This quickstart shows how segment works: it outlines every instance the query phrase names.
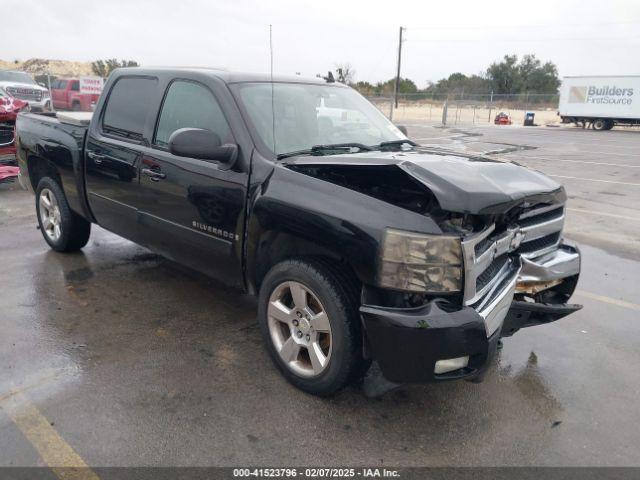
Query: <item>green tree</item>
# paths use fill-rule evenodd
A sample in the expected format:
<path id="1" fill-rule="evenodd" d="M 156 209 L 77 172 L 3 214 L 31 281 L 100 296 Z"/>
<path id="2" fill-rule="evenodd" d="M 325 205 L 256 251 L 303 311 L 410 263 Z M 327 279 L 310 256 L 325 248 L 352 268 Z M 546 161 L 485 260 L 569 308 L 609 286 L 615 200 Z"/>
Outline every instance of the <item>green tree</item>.
<path id="1" fill-rule="evenodd" d="M 467 76 L 461 73 L 453 73 L 448 78 L 439 80 L 436 84 L 431 83 L 425 90 L 425 93 L 440 96 L 448 95 L 453 96 L 458 96 L 478 94 L 486 94 L 490 89 L 489 81 L 485 78 L 479 75 L 475 75 Z"/>
<path id="2" fill-rule="evenodd" d="M 364 95 L 374 95 L 375 93 L 375 86 L 372 84 L 366 81 L 358 81 L 352 86 L 359 92 Z"/>
<path id="3" fill-rule="evenodd" d="M 395 78 L 390 79 L 385 82 L 378 82 L 375 87 L 375 93 L 381 95 L 389 95 L 393 94 L 394 90 L 395 82 Z M 400 78 L 399 86 L 398 90 L 400 94 L 411 94 L 418 93 L 418 89 L 415 83 L 411 80 L 407 78 Z"/>
<path id="4" fill-rule="evenodd" d="M 108 60 L 98 60 L 91 63 L 91 67 L 94 74 L 103 78 L 107 78 L 113 70 L 123 67 L 135 67 L 139 66 L 138 62 L 130 60 L 128 60 L 106 59 Z"/>
<path id="5" fill-rule="evenodd" d="M 520 83 L 520 74 L 517 63 L 518 59 L 517 55 L 505 55 L 502 62 L 497 63 L 495 62 L 491 64 L 487 70 L 487 77 L 489 80 L 493 91 L 498 94 L 504 94 L 519 93 Z"/>
<path id="6" fill-rule="evenodd" d="M 517 94 L 530 92 L 556 94 L 561 81 L 558 76 L 557 67 L 551 62 L 542 63 L 534 54 L 524 56 L 518 63 L 518 55 L 505 55 L 502 61 L 492 63 L 487 70 L 486 75 L 494 92 L 500 94 Z"/>
<path id="7" fill-rule="evenodd" d="M 522 88 L 521 93 L 530 92 L 550 94 L 556 94 L 561 82 L 558 74 L 557 67 L 551 62 L 547 62 L 541 65 L 539 61 L 536 60 L 537 64 L 536 68 L 526 72 L 521 72 L 522 82 Z"/>

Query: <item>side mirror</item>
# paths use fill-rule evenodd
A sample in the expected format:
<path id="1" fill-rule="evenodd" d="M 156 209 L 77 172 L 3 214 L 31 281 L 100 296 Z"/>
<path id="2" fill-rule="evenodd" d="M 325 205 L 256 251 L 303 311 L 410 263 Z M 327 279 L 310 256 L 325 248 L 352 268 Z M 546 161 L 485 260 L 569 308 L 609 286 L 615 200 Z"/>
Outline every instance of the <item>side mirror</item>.
<path id="1" fill-rule="evenodd" d="M 215 161 L 225 165 L 226 168 L 230 168 L 237 159 L 238 151 L 238 147 L 234 144 L 222 144 L 220 137 L 215 133 L 207 129 L 193 128 L 182 128 L 173 132 L 169 138 L 168 147 L 170 153 L 179 156 L 209 161 Z"/>
<path id="2" fill-rule="evenodd" d="M 408 137 L 408 132 L 406 126 L 402 125 L 396 125 L 396 126 L 404 135 Z"/>

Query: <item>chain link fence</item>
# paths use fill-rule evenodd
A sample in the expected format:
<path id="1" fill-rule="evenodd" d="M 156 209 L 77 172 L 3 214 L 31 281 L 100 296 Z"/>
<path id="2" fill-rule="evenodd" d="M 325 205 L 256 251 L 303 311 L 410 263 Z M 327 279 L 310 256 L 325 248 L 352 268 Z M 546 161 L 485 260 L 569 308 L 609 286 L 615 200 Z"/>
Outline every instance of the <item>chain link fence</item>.
<path id="1" fill-rule="evenodd" d="M 400 95 L 398 101 L 398 107 L 394 108 L 392 96 L 370 96 L 366 97 L 385 115 L 396 123 L 416 121 L 423 123 L 440 124 L 452 126 L 459 125 L 492 124 L 497 114 L 503 112 L 509 115 L 513 124 L 523 124 L 526 112 L 531 112 L 535 114 L 535 120 L 536 124 L 558 123 L 559 119 L 557 112 L 559 98 L 558 94 L 537 94 L 533 93 L 515 94 L 434 95 L 421 93 Z"/>

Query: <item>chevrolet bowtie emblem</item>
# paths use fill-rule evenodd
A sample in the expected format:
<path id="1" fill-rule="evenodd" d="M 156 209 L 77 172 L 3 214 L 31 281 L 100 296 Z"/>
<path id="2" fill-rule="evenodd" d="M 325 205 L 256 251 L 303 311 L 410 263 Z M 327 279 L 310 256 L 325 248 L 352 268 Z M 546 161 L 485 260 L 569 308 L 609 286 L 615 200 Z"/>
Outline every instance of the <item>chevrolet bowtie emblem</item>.
<path id="1" fill-rule="evenodd" d="M 509 245 L 509 251 L 513 251 L 519 248 L 525 236 L 525 234 L 518 229 L 517 229 L 513 232 Z"/>

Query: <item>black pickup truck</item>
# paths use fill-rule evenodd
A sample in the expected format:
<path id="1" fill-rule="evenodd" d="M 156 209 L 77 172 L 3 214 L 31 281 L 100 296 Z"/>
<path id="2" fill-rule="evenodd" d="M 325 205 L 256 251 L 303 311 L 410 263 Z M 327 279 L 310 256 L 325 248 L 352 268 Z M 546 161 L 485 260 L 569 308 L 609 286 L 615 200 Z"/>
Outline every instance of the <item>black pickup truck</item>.
<path id="1" fill-rule="evenodd" d="M 258 320 L 270 355 L 288 381 L 308 392 L 326 396 L 364 375 L 373 360 L 389 382 L 402 383 L 481 379 L 496 352 L 499 339 L 525 327 L 551 322 L 581 308 L 567 303 L 576 286 L 580 269 L 580 252 L 562 238 L 566 196 L 563 187 L 538 172 L 511 163 L 416 145 L 356 91 L 338 83 L 235 73 L 210 69 L 134 69 L 119 69 L 110 76 L 94 114 L 21 114 L 17 121 L 17 143 L 22 185 L 35 192 L 37 216 L 45 241 L 56 251 L 69 252 L 86 246 L 93 223 L 228 284 L 259 296 Z"/>

